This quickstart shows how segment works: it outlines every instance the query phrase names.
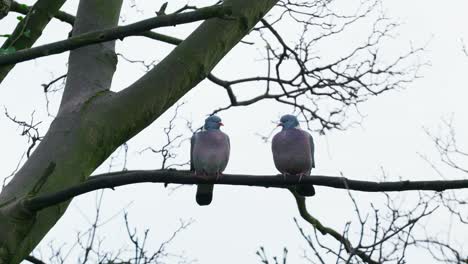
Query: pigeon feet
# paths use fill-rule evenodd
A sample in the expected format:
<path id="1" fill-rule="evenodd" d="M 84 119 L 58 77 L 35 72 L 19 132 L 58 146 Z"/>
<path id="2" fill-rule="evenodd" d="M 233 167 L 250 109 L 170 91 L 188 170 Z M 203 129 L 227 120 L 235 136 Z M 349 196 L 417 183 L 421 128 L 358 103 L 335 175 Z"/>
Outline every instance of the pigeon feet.
<path id="1" fill-rule="evenodd" d="M 204 171 L 200 172 L 195 171 L 194 174 L 195 177 L 203 179 L 208 179 L 209 175 L 205 172 Z"/>
<path id="2" fill-rule="evenodd" d="M 288 176 L 292 175 L 291 174 L 284 172 L 282 172 L 281 175 L 282 176 L 284 181 L 286 181 Z"/>
<path id="3" fill-rule="evenodd" d="M 218 171 L 219 172 L 216 172 L 215 176 L 216 174 L 216 182 L 217 182 L 221 179 L 222 175 L 222 173 Z"/>
<path id="4" fill-rule="evenodd" d="M 307 173 L 302 173 L 298 174 L 299 177 L 298 182 L 300 183 L 301 182 L 303 177 L 306 176 L 308 176 Z"/>
<path id="5" fill-rule="evenodd" d="M 205 180 L 210 180 L 214 177 L 213 176 L 215 177 L 215 181 L 217 182 L 221 179 L 222 175 L 222 173 L 218 171 L 219 172 L 214 173 L 214 176 L 213 174 L 209 174 L 203 171 L 204 172 L 196 172 L 195 171 L 194 176 Z"/>

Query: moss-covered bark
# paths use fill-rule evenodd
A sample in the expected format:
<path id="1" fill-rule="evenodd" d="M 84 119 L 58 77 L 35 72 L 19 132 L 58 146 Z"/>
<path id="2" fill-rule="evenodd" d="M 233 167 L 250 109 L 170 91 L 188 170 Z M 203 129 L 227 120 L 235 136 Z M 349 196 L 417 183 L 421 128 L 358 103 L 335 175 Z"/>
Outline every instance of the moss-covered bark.
<path id="1" fill-rule="evenodd" d="M 3 44 L 1 48 L 4 49 L 9 49 L 20 50 L 31 47 L 42 34 L 45 27 L 59 10 L 66 0 L 38 0 L 31 9 L 28 14 L 20 21 L 12 34 Z M 0 84 L 14 66 L 15 65 L 10 65 L 8 66 L 0 67 Z"/>

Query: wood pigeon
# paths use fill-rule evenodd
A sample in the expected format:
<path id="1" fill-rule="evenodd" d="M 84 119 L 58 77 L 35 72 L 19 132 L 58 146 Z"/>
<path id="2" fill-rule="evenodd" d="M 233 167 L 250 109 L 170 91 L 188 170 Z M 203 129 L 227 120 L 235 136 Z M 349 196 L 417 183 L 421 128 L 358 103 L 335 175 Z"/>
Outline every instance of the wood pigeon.
<path id="1" fill-rule="evenodd" d="M 310 175 L 311 169 L 315 168 L 314 151 L 314 144 L 312 136 L 307 132 L 301 129 L 300 130 L 298 119 L 293 115 L 285 115 L 281 117 L 279 126 L 282 126 L 282 130 L 273 137 L 272 144 L 272 150 L 274 162 L 276 167 L 285 177 L 288 175 L 299 175 L 299 181 L 303 175 Z M 313 196 L 315 193 L 315 188 L 311 185 L 296 185 L 296 190 L 300 195 L 307 196 Z"/>
<path id="2" fill-rule="evenodd" d="M 223 124 L 218 116 L 213 115 L 207 118 L 204 125 L 203 130 L 194 134 L 191 139 L 191 171 L 195 171 L 195 175 L 208 178 L 214 177 L 219 178 L 226 167 L 229 159 L 230 151 L 230 143 L 228 135 L 222 132 L 220 128 Z M 211 203 L 213 194 L 213 184 L 198 184 L 197 187 L 196 200 L 199 205 L 208 205 Z"/>

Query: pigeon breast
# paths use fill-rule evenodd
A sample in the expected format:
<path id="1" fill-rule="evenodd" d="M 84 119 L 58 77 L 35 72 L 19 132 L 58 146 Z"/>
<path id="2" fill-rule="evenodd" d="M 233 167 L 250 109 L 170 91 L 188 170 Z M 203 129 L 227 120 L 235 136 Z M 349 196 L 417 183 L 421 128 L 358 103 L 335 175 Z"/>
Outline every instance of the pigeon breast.
<path id="1" fill-rule="evenodd" d="M 193 144 L 192 155 L 192 159 L 193 169 L 197 172 L 204 172 L 211 174 L 224 171 L 227 165 L 229 159 L 230 145 L 228 136 L 220 130 L 210 130 L 208 131 L 202 131 L 195 134 L 192 140 Z"/>
<path id="2" fill-rule="evenodd" d="M 285 129 L 275 135 L 272 141 L 272 149 L 275 166 L 281 173 L 296 174 L 304 173 L 309 174 L 313 166 L 313 161 L 311 147 L 312 149 L 311 143 L 309 139 L 310 135 L 305 131 L 298 129 Z"/>

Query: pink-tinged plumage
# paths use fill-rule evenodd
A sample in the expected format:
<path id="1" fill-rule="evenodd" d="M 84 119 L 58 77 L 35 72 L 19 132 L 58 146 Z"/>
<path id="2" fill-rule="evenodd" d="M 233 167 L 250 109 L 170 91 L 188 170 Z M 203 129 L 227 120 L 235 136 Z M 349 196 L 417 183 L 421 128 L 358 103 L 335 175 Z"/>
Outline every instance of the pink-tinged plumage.
<path id="1" fill-rule="evenodd" d="M 230 149 L 230 144 L 229 137 L 219 129 L 222 124 L 220 118 L 216 116 L 212 116 L 205 120 L 204 131 L 199 132 L 194 134 L 191 139 L 191 170 L 195 172 L 195 174 L 201 177 L 209 177 L 218 178 L 226 167 L 229 159 Z M 211 203 L 213 192 L 213 184 L 198 184 L 197 187 L 196 200 L 199 205 L 207 205 Z"/>
<path id="2" fill-rule="evenodd" d="M 280 126 L 284 128 L 272 138 L 272 150 L 275 167 L 284 175 L 297 175 L 299 178 L 306 175 L 310 175 L 312 168 L 315 168 L 314 149 L 314 144 L 312 136 L 307 132 L 299 128 L 299 124 L 296 117 L 292 115 L 286 115 L 281 118 Z M 298 193 L 305 196 L 311 196 L 315 194 L 315 190 L 312 185 L 304 185 L 300 184 L 295 187 Z"/>
<path id="3" fill-rule="evenodd" d="M 208 131 L 203 131 L 195 134 L 192 138 L 192 162 L 193 170 L 198 174 L 209 174 L 214 175 L 223 172 L 227 165 L 229 159 L 230 149 L 229 139 L 226 134 L 219 130 L 212 130 Z"/>
<path id="4" fill-rule="evenodd" d="M 312 154 L 313 142 L 310 135 L 305 131 L 298 129 L 288 129 L 280 132 L 273 137 L 272 144 L 272 149 L 275 166 L 281 173 L 290 174 L 302 174 L 309 175 L 312 168 L 314 168 L 314 162 Z"/>

